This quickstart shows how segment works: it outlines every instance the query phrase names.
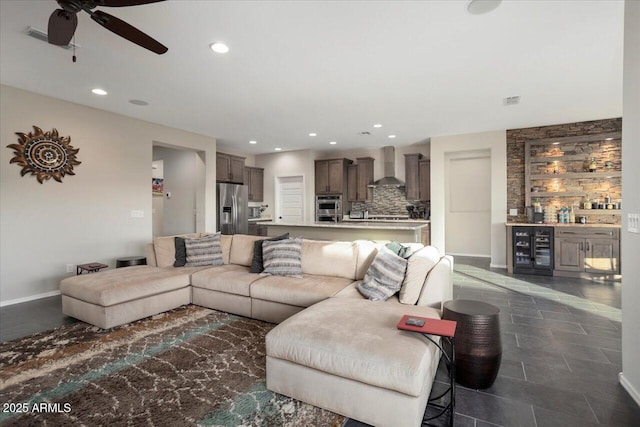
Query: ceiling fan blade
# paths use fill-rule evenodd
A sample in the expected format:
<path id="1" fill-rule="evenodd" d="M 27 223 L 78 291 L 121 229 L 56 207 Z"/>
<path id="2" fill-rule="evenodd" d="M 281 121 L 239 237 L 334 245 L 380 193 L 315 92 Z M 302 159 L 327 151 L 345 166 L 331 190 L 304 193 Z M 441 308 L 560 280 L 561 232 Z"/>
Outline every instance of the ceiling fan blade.
<path id="1" fill-rule="evenodd" d="M 91 12 L 91 18 L 107 29 L 134 43 L 155 53 L 162 54 L 168 51 L 168 48 L 141 31 L 127 23 L 107 13 L 100 11 Z"/>
<path id="2" fill-rule="evenodd" d="M 48 42 L 55 45 L 64 46 L 68 45 L 73 37 L 78 23 L 77 15 L 74 13 L 66 11 L 62 9 L 57 9 L 50 15 L 48 26 Z"/>
<path id="3" fill-rule="evenodd" d="M 166 1 L 164 0 L 97 0 L 96 3 L 97 6 L 118 7 L 133 6 L 153 3 L 157 2 Z"/>

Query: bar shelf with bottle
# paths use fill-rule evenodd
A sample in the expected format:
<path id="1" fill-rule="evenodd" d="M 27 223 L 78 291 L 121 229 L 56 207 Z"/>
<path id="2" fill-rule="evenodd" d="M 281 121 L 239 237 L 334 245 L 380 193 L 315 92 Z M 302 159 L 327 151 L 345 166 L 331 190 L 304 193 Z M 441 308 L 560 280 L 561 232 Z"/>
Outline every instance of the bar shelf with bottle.
<path id="1" fill-rule="evenodd" d="M 611 132 L 598 134 L 533 140 L 525 141 L 525 206 L 542 205 L 546 210 L 559 211 L 563 208 L 570 210 L 577 217 L 593 216 L 590 222 L 619 224 L 621 215 L 621 188 L 622 180 L 620 142 L 621 132 Z"/>

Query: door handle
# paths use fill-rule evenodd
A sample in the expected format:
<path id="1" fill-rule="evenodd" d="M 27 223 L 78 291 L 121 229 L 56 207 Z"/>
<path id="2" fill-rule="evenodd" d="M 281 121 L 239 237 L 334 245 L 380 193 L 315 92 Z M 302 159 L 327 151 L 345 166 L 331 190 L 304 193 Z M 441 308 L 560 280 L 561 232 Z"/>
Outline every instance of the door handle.
<path id="1" fill-rule="evenodd" d="M 587 240 L 586 245 L 586 251 L 589 251 L 590 249 L 589 243 Z"/>
<path id="2" fill-rule="evenodd" d="M 584 246 L 583 242 L 580 242 L 580 251 L 583 251 L 584 250 Z"/>

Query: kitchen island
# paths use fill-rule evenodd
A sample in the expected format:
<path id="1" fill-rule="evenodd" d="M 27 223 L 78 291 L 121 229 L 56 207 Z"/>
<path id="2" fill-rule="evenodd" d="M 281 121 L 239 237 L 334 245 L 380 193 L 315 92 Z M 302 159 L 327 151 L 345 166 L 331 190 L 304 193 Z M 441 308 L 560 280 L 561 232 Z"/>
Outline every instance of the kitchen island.
<path id="1" fill-rule="evenodd" d="M 299 223 L 275 221 L 262 223 L 267 229 L 267 236 L 277 236 L 288 232 L 291 237 L 301 237 L 320 240 L 347 241 L 360 240 L 395 241 L 408 243 L 415 242 L 428 246 L 430 238 L 430 221 L 406 220 L 404 221 L 393 221 L 383 222 L 379 221 L 343 222 L 336 223 L 330 222 L 305 222 Z"/>

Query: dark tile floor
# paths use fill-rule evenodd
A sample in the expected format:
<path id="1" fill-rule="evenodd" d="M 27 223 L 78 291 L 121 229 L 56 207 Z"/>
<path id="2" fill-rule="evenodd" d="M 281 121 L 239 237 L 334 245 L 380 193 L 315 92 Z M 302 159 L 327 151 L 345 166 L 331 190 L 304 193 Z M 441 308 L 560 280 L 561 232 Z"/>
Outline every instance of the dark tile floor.
<path id="1" fill-rule="evenodd" d="M 640 426 L 640 408 L 619 384 L 617 375 L 621 370 L 621 286 L 619 282 L 598 281 L 506 274 L 505 270 L 488 268 L 488 260 L 480 258 L 455 257 L 454 298 L 477 299 L 500 307 L 503 353 L 499 377 L 490 389 L 473 390 L 458 385 L 456 396 L 456 426 L 486 427 L 491 426 L 528 426 L 539 427 Z M 0 308 L 0 341 L 6 341 L 74 322 L 72 318 L 62 315 L 60 297 L 53 297 Z M 433 391 L 441 390 L 447 383 L 446 370 L 441 366 Z M 347 427 L 356 427 L 364 425 L 351 420 Z"/>

